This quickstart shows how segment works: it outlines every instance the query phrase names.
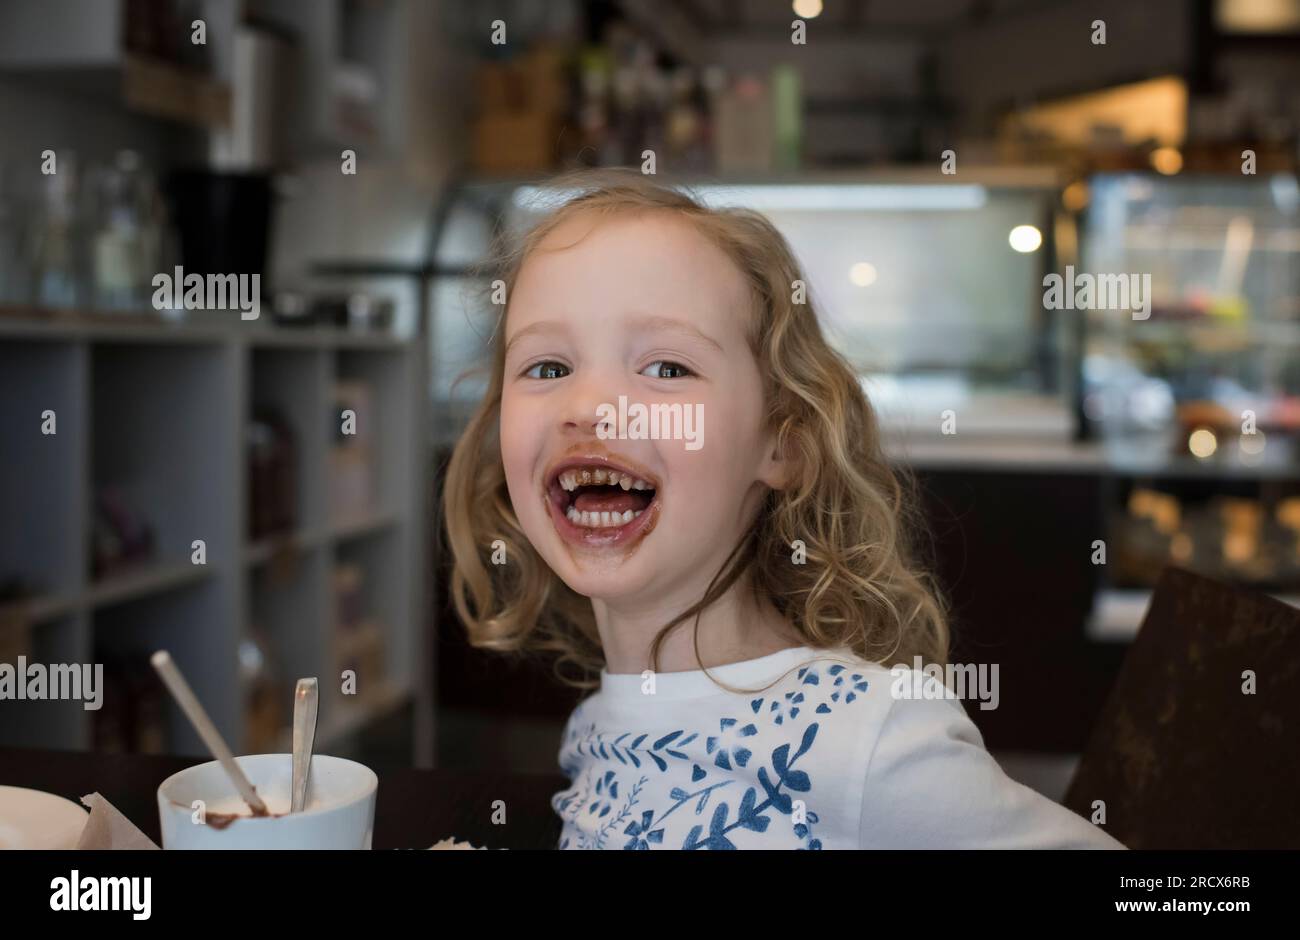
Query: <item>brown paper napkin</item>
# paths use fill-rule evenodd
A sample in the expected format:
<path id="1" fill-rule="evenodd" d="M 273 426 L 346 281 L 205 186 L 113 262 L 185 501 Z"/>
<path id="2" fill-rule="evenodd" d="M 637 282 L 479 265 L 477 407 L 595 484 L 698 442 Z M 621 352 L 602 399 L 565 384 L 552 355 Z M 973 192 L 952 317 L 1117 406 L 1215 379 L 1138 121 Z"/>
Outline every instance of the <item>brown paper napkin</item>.
<path id="1" fill-rule="evenodd" d="M 76 846 L 80 850 L 125 850 L 158 849 L 156 845 L 106 799 L 96 792 L 80 798 L 81 802 L 90 809 L 89 817 Z"/>

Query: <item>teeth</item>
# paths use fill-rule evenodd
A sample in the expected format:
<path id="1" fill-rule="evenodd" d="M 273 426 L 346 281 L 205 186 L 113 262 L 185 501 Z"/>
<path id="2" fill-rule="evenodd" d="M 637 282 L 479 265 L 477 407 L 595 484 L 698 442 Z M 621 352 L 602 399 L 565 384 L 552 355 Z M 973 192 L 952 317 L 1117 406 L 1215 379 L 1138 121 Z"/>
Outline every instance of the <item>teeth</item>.
<path id="1" fill-rule="evenodd" d="M 615 527 L 627 524 L 640 515 L 644 510 L 627 510 L 621 514 L 616 512 L 580 512 L 570 505 L 565 515 L 573 524 L 584 527 L 593 528 Z"/>
<path id="2" fill-rule="evenodd" d="M 566 470 L 559 475 L 558 482 L 565 491 L 572 492 L 581 486 L 600 485 L 621 486 L 625 492 L 630 489 L 641 490 L 652 489 L 651 485 L 629 474 L 614 470 L 607 470 L 603 468 L 589 468 L 580 470 L 576 469 Z"/>

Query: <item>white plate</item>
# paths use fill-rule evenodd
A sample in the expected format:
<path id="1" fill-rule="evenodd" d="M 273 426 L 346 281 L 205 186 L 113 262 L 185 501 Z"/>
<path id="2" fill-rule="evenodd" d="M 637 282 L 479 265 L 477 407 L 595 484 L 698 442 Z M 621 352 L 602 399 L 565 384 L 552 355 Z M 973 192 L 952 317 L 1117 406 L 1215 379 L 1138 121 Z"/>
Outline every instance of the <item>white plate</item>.
<path id="1" fill-rule="evenodd" d="M 89 814 L 77 804 L 58 796 L 37 790 L 5 786 L 0 786 L 0 849 L 74 849 Z"/>

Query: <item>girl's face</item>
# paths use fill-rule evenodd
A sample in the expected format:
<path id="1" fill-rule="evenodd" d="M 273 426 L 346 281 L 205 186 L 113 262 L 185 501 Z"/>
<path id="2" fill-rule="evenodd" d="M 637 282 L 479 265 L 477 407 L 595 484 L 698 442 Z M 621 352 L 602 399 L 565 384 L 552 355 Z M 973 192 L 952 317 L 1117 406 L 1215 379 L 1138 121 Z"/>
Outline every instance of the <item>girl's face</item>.
<path id="1" fill-rule="evenodd" d="M 525 260 L 509 300 L 500 427 L 501 452 L 511 501 L 524 533 L 553 571 L 578 593 L 600 600 L 676 604 L 693 602 L 752 523 L 767 488 L 779 485 L 780 465 L 772 457 L 773 441 L 763 432 L 762 382 L 746 338 L 751 303 L 745 281 L 726 255 L 682 219 L 656 212 L 602 218 L 579 215 L 558 226 Z"/>

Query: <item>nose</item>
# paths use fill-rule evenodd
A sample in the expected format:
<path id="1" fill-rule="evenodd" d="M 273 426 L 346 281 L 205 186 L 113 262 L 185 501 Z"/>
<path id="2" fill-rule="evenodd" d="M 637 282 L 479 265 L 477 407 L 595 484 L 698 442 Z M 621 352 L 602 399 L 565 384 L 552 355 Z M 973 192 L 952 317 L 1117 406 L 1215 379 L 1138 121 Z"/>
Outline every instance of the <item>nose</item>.
<path id="1" fill-rule="evenodd" d="M 617 377 L 603 370 L 586 370 L 573 375 L 559 406 L 561 410 L 558 417 L 562 430 L 567 434 L 578 436 L 599 436 L 602 424 L 607 426 L 607 430 L 613 430 L 612 420 L 608 415 L 602 416 L 602 405 L 617 411 L 619 393 L 626 393 Z"/>

